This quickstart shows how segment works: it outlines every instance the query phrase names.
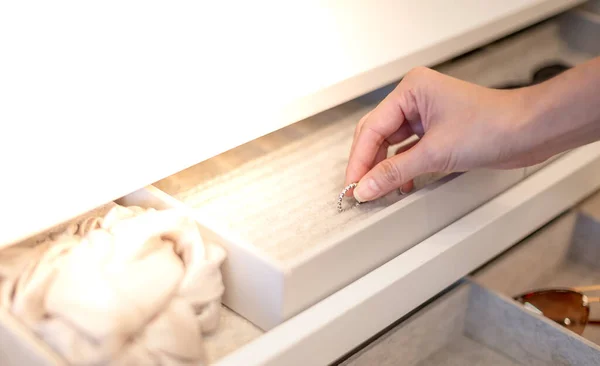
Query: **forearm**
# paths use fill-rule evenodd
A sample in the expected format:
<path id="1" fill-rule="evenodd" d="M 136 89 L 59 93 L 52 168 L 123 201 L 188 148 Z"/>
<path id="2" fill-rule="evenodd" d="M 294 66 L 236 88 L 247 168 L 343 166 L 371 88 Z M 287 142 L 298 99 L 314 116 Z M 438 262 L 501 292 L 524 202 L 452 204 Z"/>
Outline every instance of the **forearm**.
<path id="1" fill-rule="evenodd" d="M 544 155 L 549 154 L 555 154 L 596 141 L 600 139 L 600 57 L 571 69 L 544 83 L 523 89 L 523 96 L 524 108 L 528 117 L 520 131 L 524 144 Z"/>

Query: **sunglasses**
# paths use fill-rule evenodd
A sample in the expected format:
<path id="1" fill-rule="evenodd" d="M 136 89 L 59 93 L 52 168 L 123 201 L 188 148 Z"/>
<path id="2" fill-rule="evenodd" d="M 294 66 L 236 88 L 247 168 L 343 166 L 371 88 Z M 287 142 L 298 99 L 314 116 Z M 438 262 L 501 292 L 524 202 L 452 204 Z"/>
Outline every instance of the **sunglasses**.
<path id="1" fill-rule="evenodd" d="M 590 311 L 589 304 L 600 302 L 600 297 L 589 297 L 584 294 L 585 292 L 596 291 L 600 290 L 600 285 L 566 288 L 544 289 L 528 292 L 514 297 L 514 299 L 524 305 L 526 309 L 544 316 L 581 336 L 587 324 L 592 324 L 596 325 L 600 324 L 600 320 L 589 320 Z"/>
<path id="2" fill-rule="evenodd" d="M 532 75 L 531 80 L 510 82 L 500 85 L 495 86 L 496 89 L 512 89 L 521 88 L 527 86 L 538 84 L 545 81 L 550 79 L 559 74 L 571 68 L 571 66 L 558 62 L 550 63 L 544 66 L 539 67 L 534 71 Z"/>

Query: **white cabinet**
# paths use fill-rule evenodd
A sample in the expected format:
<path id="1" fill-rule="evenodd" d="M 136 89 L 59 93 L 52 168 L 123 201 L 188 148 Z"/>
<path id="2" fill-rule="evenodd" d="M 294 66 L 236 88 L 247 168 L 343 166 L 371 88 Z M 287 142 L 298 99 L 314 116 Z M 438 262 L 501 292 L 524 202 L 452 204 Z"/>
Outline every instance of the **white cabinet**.
<path id="1" fill-rule="evenodd" d="M 25 196 L 33 203 L 27 220 L 20 219 L 0 234 L 0 246 L 12 245 L 112 200 L 156 208 L 179 207 L 191 210 L 206 238 L 225 247 L 229 255 L 223 267 L 225 286 L 221 326 L 205 342 L 211 363 L 222 365 L 316 365 L 334 362 L 398 319 L 407 314 L 600 187 L 600 144 L 592 144 L 569 152 L 535 168 L 502 171 L 480 170 L 447 176 L 422 177 L 417 190 L 405 197 L 394 193 L 378 201 L 340 213 L 334 209 L 354 123 L 377 102 L 366 98 L 348 100 L 397 79 L 413 65 L 436 63 L 578 3 L 559 1 L 509 1 L 490 4 L 465 0 L 463 6 L 433 1 L 421 2 L 429 10 L 439 7 L 439 28 L 429 23 L 414 40 L 399 48 L 400 53 L 387 55 L 382 67 L 374 57 L 362 66 L 364 72 L 349 71 L 309 96 L 286 101 L 291 95 L 264 94 L 263 106 L 269 98 L 292 107 L 274 104 L 280 118 L 236 136 L 235 149 L 213 156 L 235 146 L 219 142 L 230 128 L 222 125 L 198 138 L 198 147 L 180 125 L 126 129 L 118 153 L 105 155 L 105 165 L 92 153 L 89 166 L 81 166 L 77 174 L 60 176 L 62 186 L 25 184 L 20 192 L 6 192 L 11 198 L 0 210 L 4 216 L 23 206 Z M 569 51 L 558 37 L 556 24 L 552 21 L 488 46 L 473 54 L 435 66 L 444 73 L 489 86 L 529 78 L 532 70 L 549 60 L 560 59 L 573 65 L 592 56 Z M 11 350 L 1 352 L 3 364 L 55 364 L 62 359 L 4 310 L 0 314 L 0 338 Z M 390 18 L 383 7 L 398 12 L 410 2 L 383 2 L 372 8 L 364 1 L 352 5 L 364 15 L 356 26 L 376 25 L 378 17 Z M 155 150 L 140 154 L 142 144 L 133 137 L 145 136 L 145 146 L 160 147 L 164 155 Z M 462 305 L 468 304 L 468 295 L 454 295 Z M 418 19 L 417 5 L 411 5 L 411 19 Z M 373 49 L 383 52 L 385 44 L 372 44 Z M 121 172 L 120 178 L 111 180 L 109 172 Z M 357 39 L 357 47 L 367 47 L 364 39 Z M 511 308 L 517 318 L 523 315 L 519 309 Z M 339 24 L 349 21 L 344 13 Z M 10 165 L 6 173 L 15 176 Z M 322 110 L 345 101 L 331 110 Z"/>

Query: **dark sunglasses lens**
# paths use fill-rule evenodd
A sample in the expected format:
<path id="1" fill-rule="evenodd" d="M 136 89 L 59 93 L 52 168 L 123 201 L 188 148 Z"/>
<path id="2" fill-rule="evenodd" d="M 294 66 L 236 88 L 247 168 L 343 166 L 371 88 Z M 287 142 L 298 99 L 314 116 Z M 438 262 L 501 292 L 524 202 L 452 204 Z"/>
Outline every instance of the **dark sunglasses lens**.
<path id="1" fill-rule="evenodd" d="M 532 80 L 532 84 L 537 84 L 545 81 L 550 79 L 559 74 L 569 69 L 569 66 L 561 63 L 557 63 L 555 64 L 547 65 L 540 68 L 534 72 Z"/>
<path id="2" fill-rule="evenodd" d="M 582 334 L 589 317 L 589 307 L 583 301 L 583 295 L 574 291 L 564 290 L 548 290 L 525 294 L 517 297 L 515 299 L 534 311 L 539 311 L 544 316 L 554 321 L 572 331 L 580 335 Z"/>
<path id="3" fill-rule="evenodd" d="M 511 83 L 507 83 L 495 86 L 494 88 L 497 89 L 514 89 L 521 88 L 529 85 L 528 84 L 515 82 L 513 82 Z"/>

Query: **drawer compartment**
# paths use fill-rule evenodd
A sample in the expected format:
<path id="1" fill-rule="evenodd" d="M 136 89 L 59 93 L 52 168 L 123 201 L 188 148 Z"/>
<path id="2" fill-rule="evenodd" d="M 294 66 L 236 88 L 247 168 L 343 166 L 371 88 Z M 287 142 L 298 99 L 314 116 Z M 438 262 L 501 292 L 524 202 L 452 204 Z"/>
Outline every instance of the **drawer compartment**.
<path id="1" fill-rule="evenodd" d="M 155 184 L 161 190 L 194 209 L 198 219 L 229 252 L 228 262 L 224 268 L 226 291 L 224 303 L 266 331 L 281 323 L 419 242 L 521 180 L 524 175 L 523 169 L 502 171 L 488 170 L 471 171 L 463 174 L 421 176 L 415 181 L 416 189 L 407 196 L 394 191 L 385 197 L 338 213 L 335 202 L 343 187 L 345 169 L 356 123 L 373 105 L 354 101 L 242 146 L 223 155 L 199 164 Z M 343 203 L 347 209 L 351 201 Z"/>
<path id="2" fill-rule="evenodd" d="M 36 333 L 33 329 L 29 328 L 24 320 L 14 314 L 0 298 L 0 317 L 0 365 L 66 365 L 67 361 L 57 348 L 45 342 L 44 339 L 61 344 L 68 344 L 68 349 L 72 351 L 78 350 L 77 342 L 69 338 L 70 332 L 62 328 L 53 333 L 51 337 Z M 202 347 L 205 358 L 209 364 L 213 364 L 232 351 L 239 348 L 261 336 L 263 332 L 251 323 L 221 304 L 217 302 L 220 314 L 218 324 L 211 332 L 202 334 L 202 343 L 196 347 Z M 63 231 L 73 224 L 80 224 L 85 226 L 86 219 L 95 216 L 104 216 L 114 205 L 110 203 L 68 222 L 57 226 L 48 231 L 7 247 L 0 249 L 0 273 L 8 273 L 8 267 L 12 268 L 15 262 L 7 263 L 7 258 L 23 258 L 10 254 L 19 252 L 21 247 L 34 247 L 43 243 L 48 238 Z M 163 200 L 163 193 L 152 187 L 147 187 L 123 197 L 115 202 L 123 206 L 138 206 L 160 210 L 172 208 L 168 201 Z M 97 293 L 97 287 L 90 285 L 90 294 L 100 302 L 106 301 L 110 302 L 110 297 L 105 296 L 103 292 Z M 6 295 L 3 279 L 0 275 L 0 295 Z M 79 304 L 81 308 L 92 311 L 97 310 L 92 306 Z M 204 245 L 210 245 L 209 239 L 203 236 Z M 128 251 L 123 251 L 119 255 L 126 256 Z M 23 257 L 29 262 L 33 263 L 30 257 Z M 163 332 L 168 333 L 170 328 L 165 328 Z M 118 334 L 108 334 L 110 338 Z M 149 286 L 156 282 L 150 281 Z M 9 263 L 7 267 L 2 266 Z"/>
<path id="3" fill-rule="evenodd" d="M 600 285 L 600 194 L 596 194 L 585 200 L 583 204 L 569 211 L 483 268 L 476 274 L 478 281 L 495 290 L 510 296 L 514 296 L 533 290 L 551 288 L 567 288 Z M 600 345 L 600 328 L 594 324 L 587 324 L 582 336 Z M 600 304 L 590 303 L 590 319 L 596 320 L 600 315 Z M 599 291 L 586 293 L 590 297 L 597 297 Z"/>
<path id="4" fill-rule="evenodd" d="M 600 348 L 544 318 L 532 314 L 513 301 L 469 281 L 462 283 L 386 333 L 364 349 L 344 362 L 344 366 L 379 365 L 502 365 L 597 364 L 600 360 Z"/>
<path id="5" fill-rule="evenodd" d="M 507 355 L 495 350 L 488 345 L 478 342 L 470 333 L 472 327 L 478 324 L 472 318 L 478 313 L 473 311 L 473 306 L 483 305 L 489 301 L 485 297 L 494 296 L 480 287 L 464 284 L 439 298 L 399 325 L 389 331 L 343 364 L 345 366 L 374 365 L 443 365 L 447 364 L 466 365 L 488 364 L 503 365 L 514 365 L 518 364 Z M 512 308 L 512 313 L 518 313 L 520 309 Z M 516 316 L 509 312 L 508 316 Z M 500 306 L 505 304 L 494 304 Z M 501 310 L 497 308 L 491 310 Z"/>

